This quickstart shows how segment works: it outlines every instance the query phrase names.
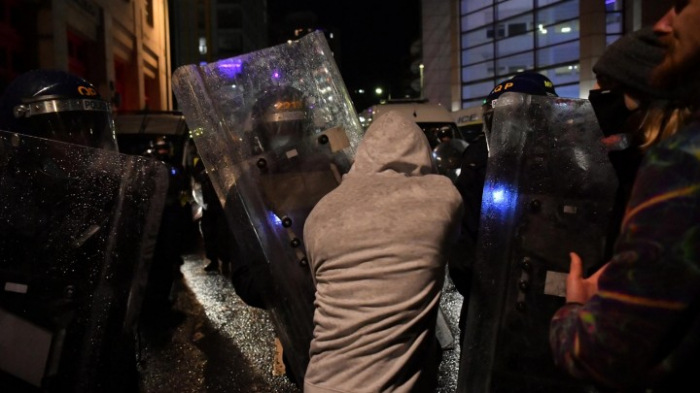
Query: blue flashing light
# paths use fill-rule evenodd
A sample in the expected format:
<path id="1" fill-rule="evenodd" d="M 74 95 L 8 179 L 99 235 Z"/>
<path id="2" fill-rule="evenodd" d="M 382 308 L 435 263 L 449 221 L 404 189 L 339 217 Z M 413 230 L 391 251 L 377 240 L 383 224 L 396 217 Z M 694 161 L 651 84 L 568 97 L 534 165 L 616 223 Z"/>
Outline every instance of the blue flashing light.
<path id="1" fill-rule="evenodd" d="M 505 194 L 503 190 L 501 189 L 497 189 L 499 190 L 494 190 L 492 193 L 492 199 L 494 203 L 499 203 L 503 202 L 505 198 Z"/>
<path id="2" fill-rule="evenodd" d="M 174 168 L 171 169 L 171 174 L 174 175 L 178 174 L 177 173 L 177 170 Z"/>
<path id="3" fill-rule="evenodd" d="M 282 222 L 280 218 L 275 214 L 272 212 L 269 213 L 269 218 L 272 223 L 277 226 L 282 226 Z"/>
<path id="4" fill-rule="evenodd" d="M 482 208 L 500 213 L 504 213 L 515 208 L 518 197 L 517 193 L 513 190 L 509 189 L 507 185 L 495 183 L 495 184 L 487 185 L 484 189 Z"/>

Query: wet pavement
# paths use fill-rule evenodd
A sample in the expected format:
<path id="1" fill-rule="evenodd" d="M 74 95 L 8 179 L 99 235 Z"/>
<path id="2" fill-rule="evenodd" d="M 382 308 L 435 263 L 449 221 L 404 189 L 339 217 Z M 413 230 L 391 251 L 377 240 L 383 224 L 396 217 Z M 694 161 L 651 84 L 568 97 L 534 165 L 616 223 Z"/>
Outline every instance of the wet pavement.
<path id="1" fill-rule="evenodd" d="M 219 273 L 203 271 L 206 261 L 201 255 L 186 255 L 181 269 L 183 276 L 173 295 L 175 299 L 172 327 L 155 330 L 142 328 L 140 334 L 139 368 L 141 376 L 141 393 L 200 392 L 263 392 L 298 393 L 302 392 L 275 366 L 275 333 L 270 319 L 265 311 L 247 306 L 235 293 L 230 282 Z M 444 351 L 441 365 L 438 393 L 450 393 L 456 390 L 459 347 Z M 443 311 L 456 341 L 458 334 L 457 322 L 461 297 L 448 280 L 443 294 L 442 305 Z"/>

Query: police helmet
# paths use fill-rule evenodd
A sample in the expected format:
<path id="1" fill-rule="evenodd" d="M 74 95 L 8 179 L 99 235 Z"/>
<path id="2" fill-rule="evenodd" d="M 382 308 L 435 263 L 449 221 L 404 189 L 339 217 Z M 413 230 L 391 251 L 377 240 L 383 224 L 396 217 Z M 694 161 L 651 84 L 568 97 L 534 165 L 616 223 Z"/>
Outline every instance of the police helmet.
<path id="1" fill-rule="evenodd" d="M 507 92 L 511 92 L 542 96 L 549 96 L 549 88 L 544 84 L 532 78 L 522 77 L 515 77 L 496 85 L 485 100 L 482 106 L 482 115 L 487 131 L 490 131 L 493 114 L 493 109 L 496 102 L 501 95 Z"/>
<path id="2" fill-rule="evenodd" d="M 60 70 L 33 70 L 25 73 L 14 79 L 6 89 L 0 102 L 0 129 L 6 131 L 109 150 L 118 151 L 110 103 L 102 98 L 91 83 L 82 78 Z"/>
<path id="3" fill-rule="evenodd" d="M 160 160 L 168 161 L 172 158 L 173 152 L 173 143 L 164 136 L 158 136 L 155 140 L 151 142 L 151 147 L 154 157 Z"/>
<path id="4" fill-rule="evenodd" d="M 313 123 L 310 111 L 304 94 L 299 90 L 290 86 L 279 86 L 265 90 L 254 104 L 252 111 L 253 131 L 260 143 L 257 149 L 264 151 L 278 149 L 293 144 L 312 131 Z"/>
<path id="5" fill-rule="evenodd" d="M 543 87 L 545 94 L 552 97 L 558 97 L 552 81 L 546 76 L 537 72 L 531 71 L 524 71 L 517 74 L 511 79 L 517 80 L 522 79 L 530 80 Z"/>

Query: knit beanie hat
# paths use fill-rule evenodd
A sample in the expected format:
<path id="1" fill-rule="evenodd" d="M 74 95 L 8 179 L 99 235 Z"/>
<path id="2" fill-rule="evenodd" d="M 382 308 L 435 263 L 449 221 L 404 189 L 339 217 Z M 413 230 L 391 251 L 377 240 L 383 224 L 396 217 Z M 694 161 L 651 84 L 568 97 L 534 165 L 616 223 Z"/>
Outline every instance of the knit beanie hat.
<path id="1" fill-rule="evenodd" d="M 675 97 L 677 92 L 653 88 L 649 81 L 651 73 L 654 67 L 661 63 L 665 55 L 665 49 L 654 32 L 652 27 L 646 27 L 626 35 L 611 44 L 605 51 L 592 69 L 597 76 L 603 76 L 621 84 L 625 88 L 646 94 L 653 98 L 661 99 Z"/>

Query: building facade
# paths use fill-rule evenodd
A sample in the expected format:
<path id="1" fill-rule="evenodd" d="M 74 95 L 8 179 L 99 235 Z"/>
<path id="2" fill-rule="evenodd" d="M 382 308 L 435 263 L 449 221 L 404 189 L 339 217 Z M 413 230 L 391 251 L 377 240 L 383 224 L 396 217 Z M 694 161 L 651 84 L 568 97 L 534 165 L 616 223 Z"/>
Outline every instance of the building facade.
<path id="1" fill-rule="evenodd" d="M 192 64 L 208 63 L 261 49 L 268 45 L 267 1 L 263 0 L 169 0 L 171 19 L 171 25 L 178 27 L 172 30 L 172 48 L 173 70 L 180 66 Z"/>
<path id="2" fill-rule="evenodd" d="M 17 75 L 32 69 L 60 69 L 82 76 L 96 85 L 103 96 L 112 100 L 117 110 L 172 110 L 168 12 L 166 0 L 0 0 L 0 88 L 4 88 Z"/>
<path id="3" fill-rule="evenodd" d="M 521 71 L 532 70 L 542 73 L 552 80 L 559 96 L 585 98 L 596 80 L 591 68 L 608 45 L 624 34 L 653 23 L 671 6 L 666 1 L 636 0 L 422 0 L 425 77 L 425 90 L 427 98 L 454 110 L 480 106 L 493 86 Z"/>

